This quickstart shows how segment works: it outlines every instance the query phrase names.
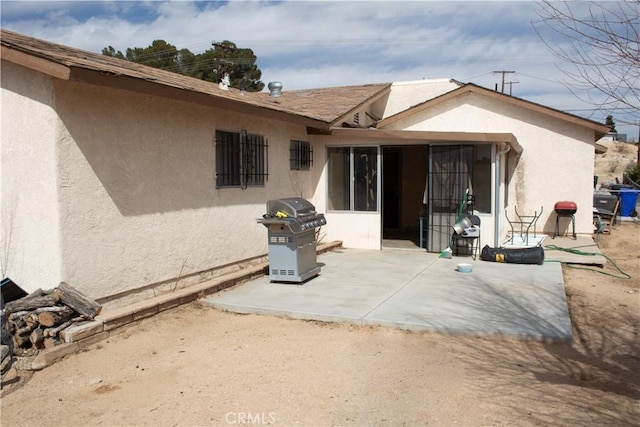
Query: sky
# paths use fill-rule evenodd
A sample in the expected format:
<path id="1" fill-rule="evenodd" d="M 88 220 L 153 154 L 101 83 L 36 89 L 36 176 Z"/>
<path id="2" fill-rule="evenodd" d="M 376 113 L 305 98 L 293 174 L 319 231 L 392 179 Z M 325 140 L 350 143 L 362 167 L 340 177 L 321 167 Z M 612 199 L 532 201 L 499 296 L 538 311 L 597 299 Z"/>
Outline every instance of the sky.
<path id="1" fill-rule="evenodd" d="M 566 66 L 544 44 L 534 29 L 534 23 L 539 20 L 536 10 L 539 5 L 530 1 L 363 1 L 161 1 L 0 1 L 1 25 L 3 29 L 98 53 L 108 45 L 124 52 L 128 48 L 149 46 L 156 39 L 164 40 L 180 49 L 185 48 L 194 53 L 206 51 L 216 41 L 230 40 L 239 47 L 253 49 L 264 82 L 280 81 L 286 90 L 440 78 L 447 78 L 501 90 L 504 70 L 505 93 L 603 123 L 607 115 L 613 115 L 618 133 L 626 133 L 630 139 L 638 141 L 640 117 L 624 109 L 600 109 L 584 100 L 590 94 L 583 92 L 572 93 L 561 81 L 567 81 Z"/>

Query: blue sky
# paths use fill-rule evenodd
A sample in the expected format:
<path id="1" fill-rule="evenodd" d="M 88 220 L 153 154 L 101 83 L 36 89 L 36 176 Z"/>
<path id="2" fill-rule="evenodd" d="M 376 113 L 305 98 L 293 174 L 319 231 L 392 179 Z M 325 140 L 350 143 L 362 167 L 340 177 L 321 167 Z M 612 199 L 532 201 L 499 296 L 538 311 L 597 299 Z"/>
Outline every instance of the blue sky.
<path id="1" fill-rule="evenodd" d="M 491 2 L 471 1 L 300 1 L 233 1 L 227 2 L 153 1 L 0 1 L 2 28 L 82 49 L 97 52 L 110 45 L 122 51 L 129 47 L 147 47 L 154 39 L 162 39 L 178 47 L 198 53 L 210 48 L 213 41 L 231 40 L 241 47 L 254 49 L 264 82 L 282 81 L 284 90 L 436 78 L 449 78 L 493 88 L 500 83 L 501 75 L 493 71 L 507 70 L 516 72 L 505 76 L 513 95 L 601 122 L 609 114 L 613 114 L 619 132 L 638 139 L 638 126 L 627 126 L 624 122 L 636 123 L 640 118 L 626 114 L 626 110 L 598 110 L 571 93 L 561 82 L 565 77 L 561 63 L 540 40 L 531 23 L 537 19 L 535 3 L 528 1 Z"/>

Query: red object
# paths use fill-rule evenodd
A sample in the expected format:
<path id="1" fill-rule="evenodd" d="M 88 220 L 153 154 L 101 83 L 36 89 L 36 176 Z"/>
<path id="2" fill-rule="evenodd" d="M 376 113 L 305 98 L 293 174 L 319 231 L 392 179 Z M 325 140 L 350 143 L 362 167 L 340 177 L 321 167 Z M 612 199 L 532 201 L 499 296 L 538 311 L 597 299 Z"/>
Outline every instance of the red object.
<path id="1" fill-rule="evenodd" d="M 559 215 L 571 215 L 575 214 L 577 210 L 577 206 L 575 202 L 571 201 L 560 201 L 555 203 L 554 208 L 555 212 Z"/>

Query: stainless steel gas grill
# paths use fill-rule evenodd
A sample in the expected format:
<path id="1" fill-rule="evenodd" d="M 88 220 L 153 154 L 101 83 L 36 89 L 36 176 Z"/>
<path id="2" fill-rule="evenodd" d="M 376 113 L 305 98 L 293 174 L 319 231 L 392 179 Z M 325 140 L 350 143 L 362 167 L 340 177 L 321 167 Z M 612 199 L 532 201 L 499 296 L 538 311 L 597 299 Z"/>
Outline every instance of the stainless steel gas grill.
<path id="1" fill-rule="evenodd" d="M 313 204 L 302 198 L 286 198 L 268 201 L 266 207 L 268 212 L 256 221 L 262 224 L 268 229 L 269 273 L 271 281 L 293 282 L 298 283 L 303 282 L 319 273 L 321 268 L 317 265 L 316 246 L 316 228 L 326 224 L 326 220 L 323 214 L 317 213 Z"/>

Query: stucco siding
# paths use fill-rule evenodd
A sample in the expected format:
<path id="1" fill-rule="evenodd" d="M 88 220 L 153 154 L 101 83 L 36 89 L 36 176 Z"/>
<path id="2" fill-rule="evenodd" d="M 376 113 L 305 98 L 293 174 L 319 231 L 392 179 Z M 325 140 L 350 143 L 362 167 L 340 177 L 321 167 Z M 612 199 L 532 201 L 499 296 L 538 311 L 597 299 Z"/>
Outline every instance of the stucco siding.
<path id="1" fill-rule="evenodd" d="M 395 129 L 441 131 L 486 132 L 506 132 L 514 134 L 524 151 L 518 158 L 510 153 L 510 162 L 518 162 L 513 175 L 509 177 L 509 206 L 517 205 L 520 212 L 530 215 L 543 208 L 544 212 L 537 226 L 548 233 L 553 233 L 556 217 L 553 208 L 556 201 L 571 200 L 577 203 L 576 232 L 590 234 L 592 230 L 592 196 L 593 182 L 594 136 L 592 131 L 555 118 L 474 94 L 466 94 L 394 123 L 389 127 Z M 565 229 L 567 224 L 563 221 Z"/>
<path id="2" fill-rule="evenodd" d="M 381 248 L 381 219 L 379 213 L 361 212 L 330 212 L 325 214 L 329 225 L 326 229 L 325 240 L 330 241 L 341 240 L 345 248 L 373 249 L 377 250 Z"/>
<path id="3" fill-rule="evenodd" d="M 267 252 L 266 229 L 254 221 L 264 213 L 266 200 L 294 195 L 309 196 L 309 174 L 298 173 L 295 180 L 290 179 L 289 162 L 289 138 L 298 135 L 304 140 L 304 128 L 187 103 L 75 83 L 56 81 L 57 107 L 64 129 L 60 142 L 60 186 L 61 226 L 64 279 L 94 298 L 105 297 L 261 255 Z M 265 135 L 269 144 L 269 176 L 265 187 L 215 189 L 215 133 L 217 129 L 237 132 L 244 128 L 250 133 Z"/>
<path id="4" fill-rule="evenodd" d="M 55 101 L 52 82 L 50 78 L 2 60 L 1 77 L 2 86 L 0 107 L 1 127 L 1 178 L 0 189 L 1 223 L 0 263 L 2 276 L 9 277 L 26 291 L 56 287 L 61 279 L 61 253 L 59 229 L 59 210 L 57 192 L 57 143 L 60 126 L 58 118 L 52 106 Z"/>
<path id="5" fill-rule="evenodd" d="M 396 82 L 391 85 L 390 93 L 384 104 L 382 118 L 386 118 L 431 99 L 458 88 L 461 85 L 449 79 L 433 79 L 431 80 L 423 80 L 400 82 Z"/>

